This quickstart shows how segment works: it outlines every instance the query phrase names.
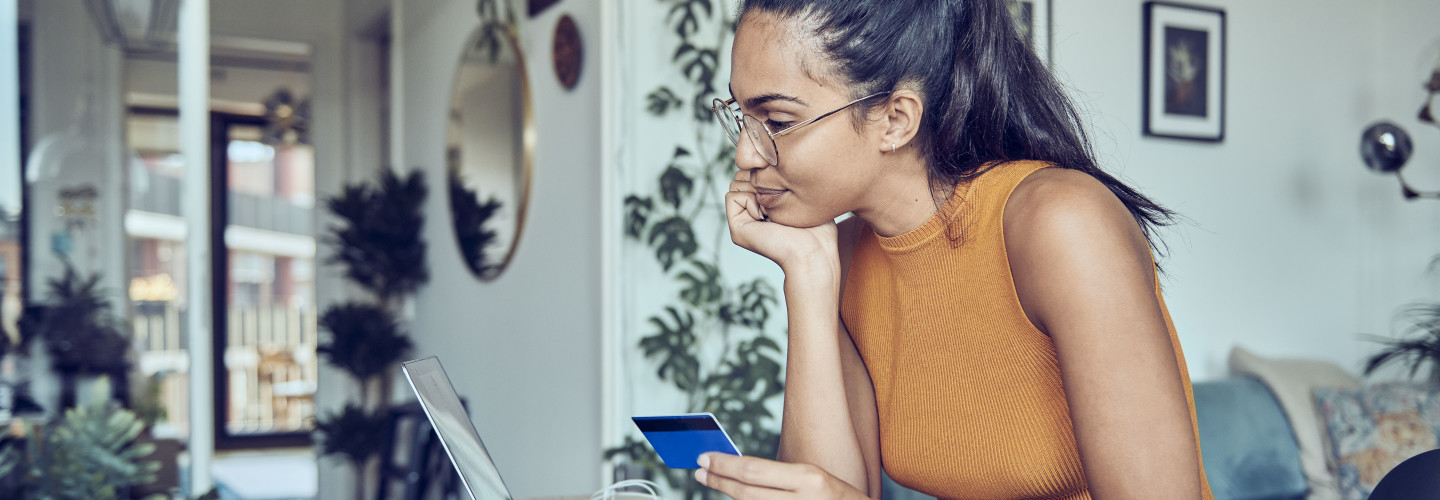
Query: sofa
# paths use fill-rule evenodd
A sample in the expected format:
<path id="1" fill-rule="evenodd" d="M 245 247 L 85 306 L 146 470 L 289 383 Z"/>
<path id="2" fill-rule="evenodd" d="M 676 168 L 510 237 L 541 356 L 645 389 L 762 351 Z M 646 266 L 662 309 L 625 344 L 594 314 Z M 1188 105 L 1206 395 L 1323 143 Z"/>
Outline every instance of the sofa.
<path id="1" fill-rule="evenodd" d="M 1338 499 L 1344 497 L 1337 487 L 1334 461 L 1331 457 L 1324 419 L 1315 402 L 1316 390 L 1359 390 L 1361 382 L 1334 363 L 1311 360 L 1266 358 L 1237 347 L 1229 355 L 1231 375 L 1226 378 L 1192 383 L 1199 436 L 1206 475 L 1216 500 L 1273 500 Z M 915 500 L 932 498 L 898 485 L 886 476 L 883 491 L 885 500 Z"/>
<path id="2" fill-rule="evenodd" d="M 1253 500 L 1304 500 L 1308 490 L 1305 477 L 1302 471 L 1299 450 L 1286 415 L 1267 387 L 1258 380 L 1248 377 L 1237 377 L 1192 384 L 1205 471 L 1216 500 L 1236 499 Z M 885 500 L 915 500 L 933 498 L 898 485 L 886 476 L 883 491 Z"/>

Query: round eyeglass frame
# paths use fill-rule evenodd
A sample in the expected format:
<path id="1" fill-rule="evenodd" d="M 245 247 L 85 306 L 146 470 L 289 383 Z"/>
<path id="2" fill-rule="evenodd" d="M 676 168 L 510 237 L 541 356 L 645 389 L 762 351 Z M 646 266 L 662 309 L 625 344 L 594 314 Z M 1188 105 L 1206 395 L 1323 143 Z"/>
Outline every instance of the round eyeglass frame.
<path id="1" fill-rule="evenodd" d="M 790 126 L 774 133 L 759 119 L 730 107 L 737 101 L 733 98 L 726 100 L 717 98 L 713 99 L 711 109 L 725 132 L 728 139 L 738 148 L 741 132 L 748 133 L 753 148 L 773 167 L 778 165 L 779 161 L 778 149 L 775 138 L 816 122 L 866 100 L 889 94 L 893 91 L 884 91 L 856 99 L 836 109 Z M 761 146 L 760 130 L 765 132 L 769 150 Z"/>

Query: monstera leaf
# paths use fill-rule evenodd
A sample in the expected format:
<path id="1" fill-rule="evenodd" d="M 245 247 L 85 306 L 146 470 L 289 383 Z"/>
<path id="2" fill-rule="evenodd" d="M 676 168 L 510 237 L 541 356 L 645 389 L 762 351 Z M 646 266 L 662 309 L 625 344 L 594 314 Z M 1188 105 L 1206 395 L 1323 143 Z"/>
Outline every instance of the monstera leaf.
<path id="1" fill-rule="evenodd" d="M 680 293 L 680 297 L 687 303 L 698 308 L 718 301 L 723 297 L 724 289 L 720 282 L 720 271 L 716 266 L 693 259 L 689 261 L 695 272 L 685 271 L 678 275 L 679 279 L 687 285 Z"/>
<path id="2" fill-rule="evenodd" d="M 694 182 L 686 173 L 676 166 L 672 165 L 665 170 L 660 179 L 661 191 L 663 199 L 672 206 L 678 209 L 687 197 L 693 192 Z"/>
<path id="3" fill-rule="evenodd" d="M 699 248 L 689 221 L 683 217 L 675 216 L 656 224 L 651 230 L 648 240 L 649 244 L 655 247 L 656 256 L 665 271 L 669 271 L 672 266 L 678 258 L 687 258 L 693 256 Z"/>
<path id="4" fill-rule="evenodd" d="M 718 312 L 723 322 L 754 328 L 763 328 L 769 317 L 771 307 L 779 304 L 775 291 L 767 282 L 759 279 L 738 286 L 739 296 L 739 302 L 723 305 Z"/>
<path id="5" fill-rule="evenodd" d="M 632 238 L 638 239 L 641 237 L 648 222 L 649 217 L 654 208 L 654 203 L 652 198 L 648 197 L 642 197 L 631 195 L 626 198 L 625 203 L 625 210 L 626 214 L 625 221 L 626 235 Z"/>
<path id="6" fill-rule="evenodd" d="M 663 116 L 671 109 L 678 108 L 684 104 L 674 93 L 672 90 L 663 86 L 647 95 L 647 110 L 653 115 L 658 117 Z"/>
<path id="7" fill-rule="evenodd" d="M 695 387 L 699 381 L 699 362 L 694 353 L 696 336 L 693 330 L 695 319 L 691 313 L 678 311 L 675 307 L 667 307 L 670 323 L 658 316 L 650 318 L 650 322 L 660 330 L 655 334 L 641 339 L 640 346 L 647 358 L 660 360 L 657 377 L 670 380 L 679 388 L 687 391 Z"/>

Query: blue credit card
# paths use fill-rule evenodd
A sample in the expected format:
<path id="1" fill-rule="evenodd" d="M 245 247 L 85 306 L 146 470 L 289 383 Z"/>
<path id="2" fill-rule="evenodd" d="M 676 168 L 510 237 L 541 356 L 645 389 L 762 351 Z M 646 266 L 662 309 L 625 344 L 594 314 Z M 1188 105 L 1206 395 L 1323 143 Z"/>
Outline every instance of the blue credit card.
<path id="1" fill-rule="evenodd" d="M 718 452 L 736 455 L 741 455 L 729 437 L 710 413 L 700 413 L 665 416 L 631 417 L 633 421 L 668 468 L 676 469 L 699 469 L 697 461 L 700 455 L 709 452 Z"/>

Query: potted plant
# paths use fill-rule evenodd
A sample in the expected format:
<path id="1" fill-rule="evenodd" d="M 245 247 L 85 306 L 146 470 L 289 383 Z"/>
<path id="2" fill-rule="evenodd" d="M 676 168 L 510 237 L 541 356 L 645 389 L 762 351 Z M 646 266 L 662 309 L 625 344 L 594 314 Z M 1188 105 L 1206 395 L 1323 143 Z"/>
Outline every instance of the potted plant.
<path id="1" fill-rule="evenodd" d="M 325 201 L 328 208 L 341 222 L 331 227 L 327 241 L 335 250 L 330 262 L 343 265 L 346 277 L 370 293 L 373 300 L 356 300 L 331 306 L 322 314 L 319 324 L 324 334 L 317 350 L 329 363 L 347 372 L 359 385 L 359 395 L 340 412 L 315 419 L 323 455 L 340 455 L 351 464 L 360 477 L 383 447 L 390 430 L 390 390 L 396 364 L 406 357 L 413 346 L 396 315 L 405 299 L 430 279 L 425 259 L 426 244 L 421 236 L 424 220 L 422 208 L 427 192 L 422 172 L 417 169 L 403 179 L 388 168 L 380 173 L 377 183 L 348 184 L 340 194 Z M 357 497 L 364 498 L 364 487 L 356 489 Z"/>
<path id="2" fill-rule="evenodd" d="M 1403 312 L 1401 318 L 1407 318 L 1410 324 L 1399 338 L 1370 337 L 1375 341 L 1384 345 L 1383 349 L 1370 357 L 1363 372 L 1368 376 L 1382 366 L 1399 363 L 1406 369 L 1411 378 L 1418 374 L 1421 368 L 1428 366 L 1431 384 L 1440 385 L 1440 304 L 1417 304 Z"/>
<path id="3" fill-rule="evenodd" d="M 75 406 L 78 386 L 94 381 L 99 376 L 108 375 L 117 382 L 111 385 L 116 392 L 101 397 L 114 397 L 128 404 L 127 370 L 130 344 L 122 322 L 112 313 L 110 301 L 102 293 L 99 274 L 81 275 L 69 261 L 63 259 L 64 271 L 62 276 L 48 280 L 47 301 L 43 304 L 27 307 L 18 320 L 23 345 L 34 339 L 42 339 L 53 369 L 62 379 L 61 407 Z"/>
<path id="4" fill-rule="evenodd" d="M 143 427 L 135 443 L 153 446 L 154 450 L 150 457 L 158 465 L 152 482 L 136 486 L 132 493 L 141 497 L 157 494 L 164 495 L 180 487 L 178 458 L 183 445 L 175 436 L 157 435 L 155 431 L 157 424 L 165 421 L 169 414 L 162 400 L 162 389 L 163 373 L 156 373 L 144 379 L 144 387 L 135 398 L 131 409 Z"/>
<path id="5" fill-rule="evenodd" d="M 68 409 L 60 422 L 45 426 L 35 423 L 25 424 L 22 437 L 7 439 L 0 450 L 0 498 L 31 499 L 80 498 L 106 500 L 132 497 L 134 487 L 151 483 L 160 464 L 148 458 L 154 450 L 154 445 L 136 442 L 145 425 L 134 414 L 112 401 L 103 401 L 98 393 L 94 403 Z M 151 495 L 146 499 L 165 499 L 165 495 Z"/>

